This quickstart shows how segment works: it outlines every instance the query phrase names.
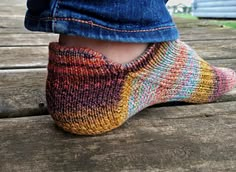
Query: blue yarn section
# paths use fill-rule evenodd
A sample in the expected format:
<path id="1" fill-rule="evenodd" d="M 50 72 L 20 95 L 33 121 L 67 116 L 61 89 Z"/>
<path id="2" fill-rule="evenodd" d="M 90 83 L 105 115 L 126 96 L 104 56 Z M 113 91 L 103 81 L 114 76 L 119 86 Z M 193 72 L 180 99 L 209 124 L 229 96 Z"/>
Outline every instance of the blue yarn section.
<path id="1" fill-rule="evenodd" d="M 200 62 L 194 57 L 196 53 L 191 50 L 191 51 L 188 51 L 187 58 L 188 56 L 188 59 L 186 63 L 186 67 L 182 70 L 182 73 L 178 79 L 178 80 L 176 83 L 177 85 L 182 86 L 181 90 L 177 91 L 179 92 L 169 101 L 181 101 L 181 100 L 189 98 L 196 88 L 198 84 L 200 81 Z"/>
<path id="2" fill-rule="evenodd" d="M 164 52 L 166 53 L 162 59 L 160 59 L 159 64 L 155 66 L 152 70 L 153 71 L 147 71 L 148 74 L 149 72 L 148 76 L 146 76 L 147 74 L 140 74 L 140 76 L 133 80 L 132 85 L 132 92 L 129 100 L 128 107 L 128 118 L 132 117 L 135 114 L 139 111 L 147 106 L 148 105 L 142 103 L 144 102 L 148 102 L 144 99 L 148 99 L 152 96 L 156 89 L 159 85 L 164 79 L 166 75 L 170 72 L 171 66 L 173 66 L 175 62 L 175 58 L 178 56 L 173 56 L 171 60 L 167 57 L 170 57 L 173 53 L 173 48 L 175 48 L 176 44 L 172 44 L 168 46 L 166 51 Z M 148 88 L 150 95 L 143 95 L 143 94 Z M 141 84 L 139 83 L 137 82 L 141 82 Z"/>

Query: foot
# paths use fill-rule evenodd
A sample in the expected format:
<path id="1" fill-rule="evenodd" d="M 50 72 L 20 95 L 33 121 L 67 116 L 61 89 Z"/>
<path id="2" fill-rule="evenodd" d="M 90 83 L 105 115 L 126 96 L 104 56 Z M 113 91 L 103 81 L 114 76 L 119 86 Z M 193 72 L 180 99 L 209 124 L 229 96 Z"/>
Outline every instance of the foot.
<path id="1" fill-rule="evenodd" d="M 118 127 L 135 114 L 145 108 L 154 104 L 175 101 L 181 101 L 195 103 L 202 103 L 214 101 L 225 93 L 231 90 L 236 84 L 236 75 L 233 70 L 224 68 L 216 68 L 200 58 L 191 48 L 181 41 L 177 41 L 158 43 L 149 46 L 145 52 L 137 58 L 126 64 L 114 63 L 102 54 L 88 48 L 69 48 L 62 46 L 57 43 L 51 43 L 49 47 L 50 51 L 49 56 L 47 87 L 46 93 L 49 111 L 58 126 L 69 132 L 82 135 L 92 135 L 104 133 Z"/>

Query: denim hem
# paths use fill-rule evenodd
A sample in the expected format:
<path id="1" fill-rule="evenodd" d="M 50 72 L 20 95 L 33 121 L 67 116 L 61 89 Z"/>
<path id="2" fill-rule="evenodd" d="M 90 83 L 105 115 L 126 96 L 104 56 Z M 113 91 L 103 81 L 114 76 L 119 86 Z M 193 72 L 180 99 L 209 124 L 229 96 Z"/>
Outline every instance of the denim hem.
<path id="1" fill-rule="evenodd" d="M 132 30 L 128 30 L 122 29 L 112 28 L 98 24 L 92 21 L 88 21 L 75 18 L 53 17 L 48 17 L 42 18 L 34 17 L 26 14 L 25 22 L 25 26 L 28 30 L 35 31 L 49 32 L 54 33 L 79 36 L 96 39 L 112 41 L 125 42 L 149 43 L 154 42 L 161 42 L 177 40 L 179 37 L 178 31 L 176 27 L 173 23 L 155 27 L 149 28 L 143 28 Z"/>

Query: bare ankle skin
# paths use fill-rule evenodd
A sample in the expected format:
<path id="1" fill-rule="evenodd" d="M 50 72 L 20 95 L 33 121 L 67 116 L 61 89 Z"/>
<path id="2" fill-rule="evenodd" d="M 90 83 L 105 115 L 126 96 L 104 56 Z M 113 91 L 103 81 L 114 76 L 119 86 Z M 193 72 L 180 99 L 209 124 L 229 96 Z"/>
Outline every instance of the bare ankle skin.
<path id="1" fill-rule="evenodd" d="M 62 33 L 59 37 L 59 41 L 60 45 L 66 46 L 81 47 L 85 47 L 90 48 L 103 54 L 109 59 L 114 62 L 124 64 L 129 62 L 133 60 L 139 56 L 144 52 L 148 45 L 149 44 L 143 43 L 129 43 L 115 42 L 100 40 L 93 39 L 76 36 L 62 35 Z"/>

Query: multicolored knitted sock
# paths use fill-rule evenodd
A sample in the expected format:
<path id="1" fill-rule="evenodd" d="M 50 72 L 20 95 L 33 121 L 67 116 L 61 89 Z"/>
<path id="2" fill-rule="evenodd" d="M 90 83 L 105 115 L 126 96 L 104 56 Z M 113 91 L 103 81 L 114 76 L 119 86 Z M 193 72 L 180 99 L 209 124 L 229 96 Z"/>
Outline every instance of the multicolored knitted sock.
<path id="1" fill-rule="evenodd" d="M 49 111 L 58 126 L 69 132 L 82 135 L 91 135 L 100 134 L 118 127 L 135 114 L 145 108 L 151 105 L 164 102 L 179 101 L 197 103 L 211 102 L 230 90 L 236 85 L 236 75 L 233 70 L 222 68 L 216 68 L 200 58 L 191 48 L 181 41 L 177 41 L 158 43 L 152 45 L 138 58 L 127 64 L 118 64 L 112 62 L 100 53 L 87 48 L 68 48 L 61 46 L 57 43 L 51 43 L 49 46 L 49 58 L 48 73 L 46 93 Z"/>

